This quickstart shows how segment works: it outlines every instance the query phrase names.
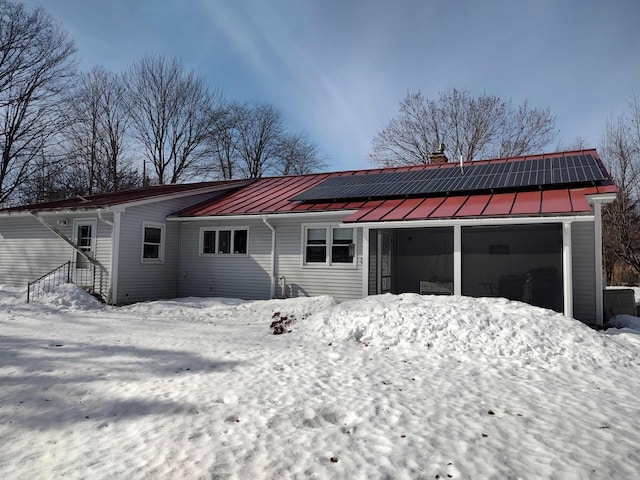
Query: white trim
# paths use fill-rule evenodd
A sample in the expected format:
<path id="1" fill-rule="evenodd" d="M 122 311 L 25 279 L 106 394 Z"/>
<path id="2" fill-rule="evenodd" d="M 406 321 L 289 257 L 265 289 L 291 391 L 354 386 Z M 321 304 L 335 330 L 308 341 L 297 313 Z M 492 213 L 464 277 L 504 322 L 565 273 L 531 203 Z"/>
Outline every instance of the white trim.
<path id="1" fill-rule="evenodd" d="M 606 204 L 611 203 L 617 199 L 617 193 L 603 193 L 601 194 L 596 194 L 586 195 L 587 200 L 592 206 L 596 203 Z"/>
<path id="2" fill-rule="evenodd" d="M 250 230 L 248 226 L 233 226 L 229 227 L 219 226 L 209 226 L 207 227 L 200 227 L 199 232 L 199 256 L 229 256 L 245 257 L 249 256 L 249 240 Z M 247 231 L 246 253 L 234 253 L 233 248 L 235 240 L 234 235 L 235 231 Z M 219 252 L 219 231 L 231 231 L 230 253 Z M 214 247 L 214 252 L 203 252 L 204 241 L 204 233 L 208 231 L 216 231 Z"/>
<path id="3" fill-rule="evenodd" d="M 110 269 L 109 277 L 110 281 L 110 287 L 108 291 L 108 295 L 106 301 L 112 304 L 114 303 L 113 288 L 114 283 L 113 280 L 113 274 L 114 270 L 117 270 L 116 264 L 117 256 L 115 250 L 115 236 L 114 238 L 115 224 L 116 212 L 114 212 L 114 220 L 112 221 L 106 220 L 103 216 L 104 210 L 98 210 L 98 218 L 101 222 L 106 224 L 111 227 L 111 240 Z M 118 219 L 120 215 L 120 212 L 117 212 Z"/>
<path id="4" fill-rule="evenodd" d="M 353 210 L 318 211 L 288 213 L 256 214 L 221 215 L 202 216 L 194 217 L 177 217 L 171 216 L 166 219 L 168 221 L 221 221 L 226 220 L 231 221 L 257 219 L 267 218 L 269 220 L 274 220 L 280 218 L 287 218 L 285 219 L 296 218 L 323 217 L 344 215 L 345 216 L 358 212 L 358 208 Z"/>
<path id="5" fill-rule="evenodd" d="M 142 232 L 140 258 L 140 263 L 145 265 L 164 264 L 166 240 L 166 224 L 162 223 L 144 221 L 142 224 Z M 161 229 L 161 236 L 159 245 L 158 258 L 144 258 L 145 230 L 147 228 Z"/>
<path id="6" fill-rule="evenodd" d="M 453 272 L 454 276 L 453 281 L 454 295 L 462 295 L 461 289 L 462 285 L 462 229 L 461 225 L 454 225 L 453 229 L 454 237 L 453 260 Z"/>
<path id="7" fill-rule="evenodd" d="M 604 301 L 603 297 L 604 293 L 603 268 L 602 237 L 602 221 L 601 202 L 594 202 L 593 208 L 595 216 L 594 223 L 594 255 L 595 293 L 596 323 L 599 327 L 604 325 Z"/>
<path id="8" fill-rule="evenodd" d="M 544 223 L 555 223 L 593 221 L 594 219 L 593 215 L 582 215 L 578 216 L 553 216 L 531 217 L 503 217 L 481 218 L 449 219 L 427 220 L 396 221 L 384 222 L 366 222 L 361 223 L 355 222 L 342 223 L 346 226 L 352 225 L 360 227 L 365 227 L 377 229 L 410 228 L 442 227 L 459 225 L 462 226 L 493 226 Z"/>
<path id="9" fill-rule="evenodd" d="M 113 219 L 114 226 L 112 229 L 112 241 L 111 264 L 111 303 L 115 305 L 117 302 L 118 279 L 119 269 L 120 234 L 121 232 L 121 211 L 114 211 L 114 221 Z"/>
<path id="10" fill-rule="evenodd" d="M 563 311 L 565 316 L 569 317 L 573 317 L 573 284 L 572 280 L 573 276 L 572 265 L 572 253 L 571 222 L 566 222 L 562 224 L 563 243 L 562 254 L 563 276 Z"/>
<path id="11" fill-rule="evenodd" d="M 71 262 L 76 263 L 76 256 L 77 250 L 81 249 L 78 244 L 77 227 L 83 225 L 90 225 L 92 228 L 91 241 L 91 245 L 89 255 L 92 259 L 96 260 L 97 227 L 98 222 L 96 218 L 87 217 L 89 218 L 79 218 L 73 219 L 72 226 L 72 242 L 79 248 L 73 248 L 72 253 Z M 77 268 L 77 265 L 74 267 Z"/>
<path id="12" fill-rule="evenodd" d="M 364 298 L 369 295 L 369 248 L 370 250 L 369 241 L 369 228 L 362 228 L 362 275 L 363 280 L 362 285 L 362 297 Z"/>
<path id="13" fill-rule="evenodd" d="M 602 231 L 602 205 L 614 202 L 617 198 L 617 193 L 608 193 L 606 194 L 601 194 L 587 195 L 587 199 L 593 208 L 594 216 L 594 236 L 595 240 L 594 244 L 595 256 L 595 292 L 596 324 L 602 327 L 604 324 L 604 287 L 603 274 Z"/>
<path id="14" fill-rule="evenodd" d="M 275 281 L 276 259 L 276 231 L 274 227 L 269 223 L 265 215 L 262 219 L 263 223 L 270 229 L 271 233 L 271 241 L 270 264 L 270 297 L 272 300 L 275 296 Z M 286 292 L 281 292 L 283 298 L 286 298 Z"/>

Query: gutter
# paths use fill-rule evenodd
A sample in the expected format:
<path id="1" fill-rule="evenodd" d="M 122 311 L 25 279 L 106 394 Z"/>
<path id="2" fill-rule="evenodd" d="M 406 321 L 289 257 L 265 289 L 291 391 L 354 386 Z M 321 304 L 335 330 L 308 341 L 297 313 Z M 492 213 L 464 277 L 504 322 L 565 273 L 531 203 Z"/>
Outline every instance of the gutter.
<path id="1" fill-rule="evenodd" d="M 270 229 L 271 233 L 271 252 L 270 277 L 270 297 L 271 299 L 275 298 L 275 264 L 276 256 L 275 258 L 276 236 L 276 231 L 274 227 L 268 222 L 267 216 L 262 216 L 261 218 L 264 224 Z"/>
<path id="2" fill-rule="evenodd" d="M 476 226 L 480 225 L 489 226 L 494 226 L 516 224 L 553 223 L 559 223 L 589 221 L 594 221 L 594 216 L 590 214 L 584 215 L 558 216 L 520 217 L 513 216 L 505 217 L 474 217 L 453 219 L 449 218 L 443 219 L 421 220 L 392 221 L 366 222 L 342 222 L 344 225 L 377 229 L 386 228 L 415 228 L 441 226 Z"/>
<path id="3" fill-rule="evenodd" d="M 359 209 L 350 209 L 348 210 L 320 211 L 287 213 L 251 214 L 221 215 L 197 216 L 171 216 L 166 218 L 167 221 L 218 221 L 229 220 L 231 221 L 253 219 L 262 219 L 267 218 L 271 219 L 278 218 L 299 218 L 320 217 L 342 215 L 350 215 L 359 211 Z"/>

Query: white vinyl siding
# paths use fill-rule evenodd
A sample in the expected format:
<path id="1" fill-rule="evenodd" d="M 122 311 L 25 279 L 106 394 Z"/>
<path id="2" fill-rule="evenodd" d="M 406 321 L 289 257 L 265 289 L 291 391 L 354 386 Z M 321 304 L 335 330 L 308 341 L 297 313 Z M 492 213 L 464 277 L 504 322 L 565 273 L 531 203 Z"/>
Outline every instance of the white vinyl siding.
<path id="1" fill-rule="evenodd" d="M 595 291 L 596 287 L 595 278 L 595 233 L 594 222 L 574 222 L 572 226 L 571 238 L 572 248 L 573 301 L 573 316 L 577 319 L 589 324 L 596 325 L 596 314 Z"/>
<path id="2" fill-rule="evenodd" d="M 0 283 L 18 286 L 25 286 L 30 282 L 73 259 L 73 248 L 32 217 L 27 215 L 0 216 Z M 111 226 L 98 220 L 95 215 L 93 217 L 88 213 L 75 215 L 75 218 L 92 218 L 96 219 L 95 258 L 101 264 L 96 273 L 96 289 L 106 298 L 109 292 L 109 278 L 111 262 Z M 52 215 L 41 215 L 45 221 L 54 227 L 69 239 L 73 239 L 73 224 L 74 216 L 66 214 Z M 103 215 L 105 220 L 112 220 L 112 215 Z"/>
<path id="3" fill-rule="evenodd" d="M 242 221 L 242 226 L 222 220 L 213 222 L 199 221 L 180 223 L 179 296 L 212 296 L 251 299 L 266 299 L 270 296 L 271 242 L 271 230 L 260 220 Z M 301 220 L 272 218 L 268 221 L 276 229 L 276 241 L 275 296 L 282 297 L 280 276 L 285 276 L 288 297 L 330 295 L 339 300 L 359 298 L 362 294 L 362 267 L 361 248 L 355 247 L 358 254 L 355 264 L 346 268 L 337 268 L 331 265 L 322 265 L 309 268 L 302 261 L 304 237 Z M 248 229 L 249 246 L 247 255 L 202 254 L 202 231 L 240 229 L 244 227 Z M 355 242 L 361 246 L 362 230 L 354 227 Z M 321 225 L 337 224 L 341 218 L 336 218 L 329 222 L 325 222 Z"/>
<path id="4" fill-rule="evenodd" d="M 270 219 L 270 223 L 276 228 L 277 233 L 276 242 L 277 263 L 276 278 L 285 275 L 287 286 L 287 297 L 330 295 L 340 301 L 350 299 L 360 298 L 362 294 L 363 279 L 362 258 L 362 228 L 354 228 L 354 238 L 356 245 L 356 258 L 353 266 L 349 264 L 345 266 L 337 265 L 315 265 L 311 267 L 302 263 L 305 238 L 301 220 Z M 318 222 L 318 226 L 325 226 L 332 223 L 338 224 L 342 217 L 337 217 L 325 222 Z M 305 222 L 305 227 L 312 227 L 313 224 Z M 276 292 L 280 293 L 280 289 L 276 288 Z"/>
<path id="5" fill-rule="evenodd" d="M 271 241 L 271 231 L 259 220 L 243 221 L 242 227 L 229 222 L 194 221 L 180 224 L 179 296 L 208 296 L 250 299 L 268 299 L 270 295 Z M 207 231 L 226 231 L 238 232 L 247 231 L 248 241 L 248 254 L 226 254 L 202 253 L 202 234 Z"/>
<path id="6" fill-rule="evenodd" d="M 127 207 L 121 215 L 121 221 L 119 245 L 120 257 L 119 261 L 116 303 L 123 304 L 149 300 L 173 298 L 178 297 L 178 258 L 180 222 L 166 222 L 166 216 L 211 197 L 211 195 L 199 195 L 175 199 L 155 202 L 142 205 Z M 164 238 L 164 259 L 162 263 L 155 261 L 151 263 L 141 262 L 144 224 L 149 225 L 165 225 Z"/>

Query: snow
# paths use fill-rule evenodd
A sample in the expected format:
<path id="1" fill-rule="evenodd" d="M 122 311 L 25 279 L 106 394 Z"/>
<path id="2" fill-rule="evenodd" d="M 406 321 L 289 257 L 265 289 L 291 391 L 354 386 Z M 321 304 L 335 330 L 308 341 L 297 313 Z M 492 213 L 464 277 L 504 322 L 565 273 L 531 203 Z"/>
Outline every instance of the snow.
<path id="1" fill-rule="evenodd" d="M 156 479 L 395 478 L 550 478 L 577 479 L 634 478 L 640 468 L 640 329 L 630 320 L 622 328 L 598 332 L 554 312 L 500 299 L 405 295 L 382 295 L 338 304 L 330 297 L 245 302 L 236 299 L 192 298 L 142 303 L 118 308 L 101 305 L 78 288 L 64 284 L 34 303 L 24 304 L 24 291 L 0 285 L 0 478 L 61 479 Z M 273 335 L 269 326 L 275 313 L 288 318 L 291 334 Z"/>

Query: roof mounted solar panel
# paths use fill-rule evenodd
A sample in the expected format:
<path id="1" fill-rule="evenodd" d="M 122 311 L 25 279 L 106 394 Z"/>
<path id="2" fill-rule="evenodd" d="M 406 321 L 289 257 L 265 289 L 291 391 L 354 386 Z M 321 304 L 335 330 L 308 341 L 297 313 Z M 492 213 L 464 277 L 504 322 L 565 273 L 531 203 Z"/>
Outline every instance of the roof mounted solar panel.
<path id="1" fill-rule="evenodd" d="M 518 189 L 564 184 L 592 184 L 606 180 L 595 157 L 590 154 L 552 157 L 497 163 L 473 163 L 465 165 L 462 170 L 454 163 L 435 168 L 386 173 L 337 176 L 329 178 L 320 184 L 293 198 L 298 201 L 334 200 L 418 196 L 433 194 L 443 194 Z"/>

